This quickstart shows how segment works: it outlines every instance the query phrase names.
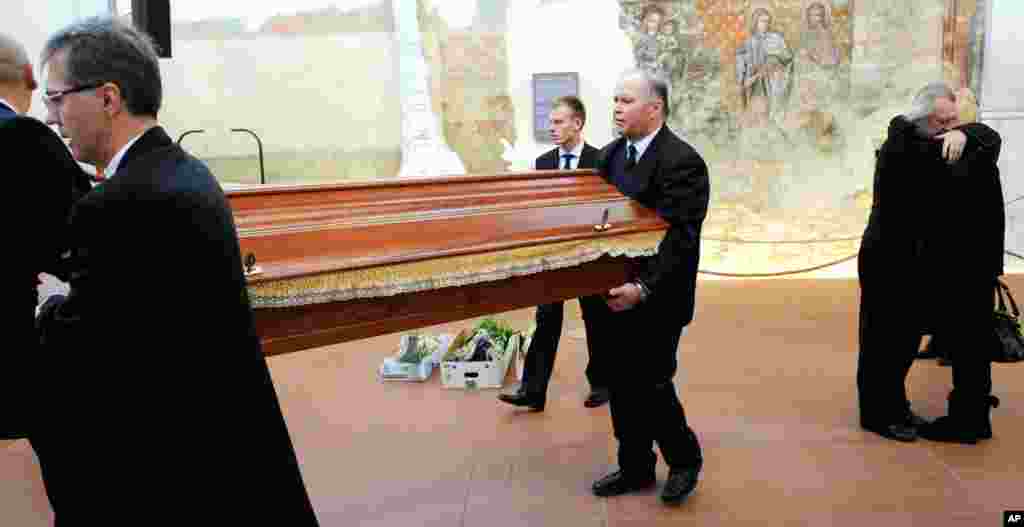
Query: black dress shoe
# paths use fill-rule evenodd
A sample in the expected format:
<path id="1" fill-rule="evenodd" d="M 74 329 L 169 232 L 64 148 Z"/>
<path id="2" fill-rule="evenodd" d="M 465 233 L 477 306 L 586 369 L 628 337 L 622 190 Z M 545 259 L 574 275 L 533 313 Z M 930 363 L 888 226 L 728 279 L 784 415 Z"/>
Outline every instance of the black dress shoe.
<path id="1" fill-rule="evenodd" d="M 502 393 L 498 395 L 498 399 L 506 403 L 514 405 L 527 407 L 533 411 L 543 411 L 545 406 L 545 400 L 542 398 L 529 395 L 523 391 L 518 391 L 518 392 L 511 394 Z"/>
<path id="2" fill-rule="evenodd" d="M 912 442 L 917 440 L 917 429 L 906 423 L 897 423 L 886 425 L 862 424 L 862 428 L 875 433 L 883 437 L 903 442 Z"/>
<path id="3" fill-rule="evenodd" d="M 629 492 L 651 488 L 656 484 L 656 479 L 654 475 L 650 474 L 639 478 L 626 476 L 621 470 L 619 470 L 605 476 L 593 483 L 592 490 L 595 495 L 601 497 L 607 497 L 621 495 Z"/>
<path id="4" fill-rule="evenodd" d="M 920 437 L 933 441 L 974 445 L 981 440 L 991 439 L 993 435 L 988 409 L 998 407 L 1000 402 L 997 397 L 989 395 L 982 398 L 970 405 L 950 399 L 950 415 L 943 416 L 919 429 Z"/>
<path id="5" fill-rule="evenodd" d="M 594 408 L 599 407 L 607 403 L 610 397 L 609 390 L 605 388 L 598 388 L 592 390 L 584 402 L 584 406 L 587 408 Z"/>
<path id="6" fill-rule="evenodd" d="M 950 443 L 971 444 L 976 444 L 980 439 L 984 439 L 979 431 L 965 427 L 963 423 L 959 423 L 947 415 L 938 418 L 931 424 L 920 429 L 920 437 L 933 441 Z M 989 430 L 989 437 L 991 437 L 991 430 Z"/>
<path id="7" fill-rule="evenodd" d="M 682 502 L 696 487 L 700 470 L 700 466 L 677 469 L 671 468 L 664 488 L 661 494 L 661 498 L 664 503 L 672 505 L 676 505 Z"/>

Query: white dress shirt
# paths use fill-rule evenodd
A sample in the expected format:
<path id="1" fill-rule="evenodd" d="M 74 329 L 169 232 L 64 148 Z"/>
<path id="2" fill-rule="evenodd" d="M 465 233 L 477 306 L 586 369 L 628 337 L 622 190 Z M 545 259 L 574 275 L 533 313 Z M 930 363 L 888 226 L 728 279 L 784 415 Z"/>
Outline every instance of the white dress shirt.
<path id="1" fill-rule="evenodd" d="M 633 145 L 636 149 L 636 157 L 635 162 L 639 163 L 644 153 L 654 138 L 661 130 L 664 125 L 663 125 L 657 129 L 657 130 L 635 142 L 632 142 L 627 139 L 627 145 Z"/>

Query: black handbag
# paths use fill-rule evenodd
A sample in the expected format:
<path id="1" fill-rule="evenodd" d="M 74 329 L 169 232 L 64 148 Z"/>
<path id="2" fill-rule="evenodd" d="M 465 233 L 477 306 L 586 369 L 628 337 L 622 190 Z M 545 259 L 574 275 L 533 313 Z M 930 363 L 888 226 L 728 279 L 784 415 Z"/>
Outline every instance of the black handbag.
<path id="1" fill-rule="evenodd" d="M 1024 361 L 1024 336 L 1019 318 L 1020 312 L 1008 286 L 1001 280 L 997 279 L 995 288 L 998 299 L 998 305 L 994 313 L 994 331 L 996 339 L 993 348 L 992 362 L 1011 363 Z M 1007 306 L 1003 294 L 1009 301 L 1012 312 L 1007 310 Z"/>

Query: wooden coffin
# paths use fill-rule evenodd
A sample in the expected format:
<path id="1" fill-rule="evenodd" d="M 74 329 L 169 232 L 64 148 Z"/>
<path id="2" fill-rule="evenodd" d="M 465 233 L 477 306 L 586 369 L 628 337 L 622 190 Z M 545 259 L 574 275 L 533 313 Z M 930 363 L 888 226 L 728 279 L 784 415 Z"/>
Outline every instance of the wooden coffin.
<path id="1" fill-rule="evenodd" d="M 589 169 L 569 172 L 543 171 L 485 176 L 466 176 L 350 184 L 245 189 L 228 192 L 239 232 L 243 255 L 254 254 L 260 273 L 249 276 L 250 294 L 254 299 L 256 324 L 267 354 L 279 354 L 603 292 L 624 282 L 630 274 L 627 256 L 605 256 L 577 265 L 467 284 L 359 298 L 298 300 L 281 307 L 260 302 L 257 292 L 262 288 L 306 280 L 404 268 L 429 262 L 464 262 L 476 255 L 499 255 L 530 247 L 590 240 L 608 242 L 644 232 L 655 238 L 668 226 L 652 212 L 625 197 Z"/>

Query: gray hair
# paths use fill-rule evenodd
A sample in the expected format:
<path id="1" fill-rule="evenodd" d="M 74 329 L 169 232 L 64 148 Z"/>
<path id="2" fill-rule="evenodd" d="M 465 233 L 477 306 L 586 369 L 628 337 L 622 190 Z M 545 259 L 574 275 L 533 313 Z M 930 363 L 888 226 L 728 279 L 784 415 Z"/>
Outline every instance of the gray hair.
<path id="1" fill-rule="evenodd" d="M 664 76 L 639 68 L 628 70 L 621 75 L 620 80 L 635 78 L 642 78 L 648 88 L 647 97 L 659 99 L 662 104 L 662 117 L 667 120 L 670 114 L 669 99 L 670 101 L 670 85 L 668 81 Z"/>
<path id="2" fill-rule="evenodd" d="M 910 111 L 903 115 L 905 118 L 913 122 L 918 123 L 926 119 L 935 111 L 936 105 L 936 100 L 940 98 L 947 98 L 955 102 L 956 98 L 955 92 L 944 82 L 930 82 L 916 94 L 912 102 Z"/>
<path id="3" fill-rule="evenodd" d="M 25 75 L 24 70 L 24 66 L 29 64 L 29 59 L 24 47 L 14 39 L 5 33 L 0 33 L 0 83 L 18 82 L 24 80 Z"/>
<path id="4" fill-rule="evenodd" d="M 66 52 L 64 63 L 66 77 L 70 83 L 79 86 L 111 82 L 119 87 L 127 110 L 131 115 L 156 117 L 162 103 L 162 87 L 158 57 L 155 44 L 149 36 L 132 26 L 111 17 L 92 17 L 73 24 L 59 31 L 48 39 L 44 47 L 41 63 L 45 64 L 59 53 Z"/>

